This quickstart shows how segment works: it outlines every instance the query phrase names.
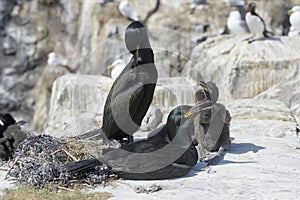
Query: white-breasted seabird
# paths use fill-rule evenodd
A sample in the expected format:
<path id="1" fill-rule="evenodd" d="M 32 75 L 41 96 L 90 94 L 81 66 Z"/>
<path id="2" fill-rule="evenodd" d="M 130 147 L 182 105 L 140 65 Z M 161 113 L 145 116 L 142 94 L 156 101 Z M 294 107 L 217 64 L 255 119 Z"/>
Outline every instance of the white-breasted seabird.
<path id="1" fill-rule="evenodd" d="M 111 70 L 111 76 L 113 80 L 117 80 L 115 79 L 119 76 L 126 66 L 126 64 L 124 60 L 122 59 L 118 59 L 116 60 L 112 63 L 112 64 L 108 66 L 108 69 Z"/>
<path id="2" fill-rule="evenodd" d="M 288 35 L 290 37 L 292 37 L 300 35 L 300 32 L 297 31 L 294 26 L 290 26 L 290 29 Z"/>
<path id="3" fill-rule="evenodd" d="M 295 6 L 288 12 L 290 15 L 290 16 L 289 20 L 292 26 L 299 32 L 300 32 L 300 6 Z"/>
<path id="4" fill-rule="evenodd" d="M 246 21 L 242 19 L 242 17 L 239 11 L 235 10 L 237 11 L 231 11 L 227 22 L 227 26 L 231 34 L 238 35 L 246 34 L 250 32 L 249 31 Z"/>
<path id="5" fill-rule="evenodd" d="M 127 18 L 134 21 L 139 21 L 139 17 L 136 11 L 132 6 L 132 5 L 129 4 L 128 0 L 121 0 L 120 4 L 119 5 L 119 10 L 122 15 Z"/>
<path id="6" fill-rule="evenodd" d="M 250 31 L 256 39 L 260 39 L 265 37 L 269 37 L 268 33 L 269 34 L 273 34 L 271 32 L 266 30 L 266 25 L 263 19 L 257 14 L 255 10 L 256 8 L 256 3 L 252 3 L 249 3 L 247 10 L 246 17 L 246 22 Z"/>

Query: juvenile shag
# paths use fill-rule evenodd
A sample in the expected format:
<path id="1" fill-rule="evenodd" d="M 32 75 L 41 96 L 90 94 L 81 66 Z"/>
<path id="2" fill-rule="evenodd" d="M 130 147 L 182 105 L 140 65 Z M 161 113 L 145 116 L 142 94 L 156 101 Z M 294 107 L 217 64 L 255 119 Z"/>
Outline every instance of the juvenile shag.
<path id="1" fill-rule="evenodd" d="M 105 154 L 100 159 L 93 159 L 65 164 L 66 169 L 70 172 L 75 172 L 80 173 L 94 168 L 94 167 L 103 163 L 112 168 L 113 171 L 117 172 L 120 178 L 136 180 L 157 180 L 178 177 L 186 175 L 198 161 L 198 156 L 196 148 L 192 143 L 193 119 L 196 115 L 200 114 L 209 108 L 212 103 L 205 101 L 207 102 L 202 102 L 192 107 L 179 106 L 171 111 L 168 117 L 167 122 L 159 131 L 155 136 L 148 139 L 128 144 L 124 144 L 121 148 L 114 149 Z"/>
<path id="2" fill-rule="evenodd" d="M 222 156 L 224 150 L 229 149 L 230 141 L 230 132 L 229 128 L 231 117 L 229 112 L 223 104 L 217 103 L 219 96 L 219 91 L 215 83 L 211 82 L 200 82 L 200 84 L 203 88 L 203 92 L 205 95 L 213 104 L 211 109 L 201 115 L 196 116 L 194 122 L 194 134 L 195 134 L 193 143 L 197 146 L 199 154 L 199 159 L 206 159 L 209 164 L 216 164 L 218 159 Z M 219 152 L 215 155 L 209 158 L 209 152 L 215 152 L 215 151 Z M 197 92 L 200 93 L 200 91 Z"/>
<path id="3" fill-rule="evenodd" d="M 146 29 L 142 23 L 135 21 L 130 24 L 126 29 L 125 34 L 125 42 L 127 50 L 133 55 L 131 59 L 125 68 L 114 82 L 109 93 L 104 108 L 102 132 L 110 139 L 122 140 L 126 137 L 129 141 L 133 141 L 133 133 L 138 130 L 144 117 L 145 116 L 152 101 L 153 96 L 158 74 L 154 62 L 154 55 L 150 45 Z M 78 136 L 81 138 L 93 138 L 94 134 L 89 133 Z"/>

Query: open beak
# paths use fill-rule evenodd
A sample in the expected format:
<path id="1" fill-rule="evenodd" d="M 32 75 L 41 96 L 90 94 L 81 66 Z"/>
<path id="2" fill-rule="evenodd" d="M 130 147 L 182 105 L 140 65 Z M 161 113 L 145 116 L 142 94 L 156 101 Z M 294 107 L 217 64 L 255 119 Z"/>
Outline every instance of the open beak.
<path id="1" fill-rule="evenodd" d="M 209 89 L 206 83 L 202 81 L 198 84 L 203 88 L 204 91 L 209 93 Z"/>
<path id="2" fill-rule="evenodd" d="M 289 14 L 287 15 L 291 15 L 293 12 L 293 11 L 291 8 L 290 11 L 289 9 L 287 13 Z"/>
<path id="3" fill-rule="evenodd" d="M 212 107 L 212 102 L 209 100 L 208 100 L 198 103 L 187 111 L 184 115 L 184 118 L 189 119 L 193 118 L 194 117 L 199 114 L 203 113 L 204 112 L 211 109 Z"/>
<path id="4" fill-rule="evenodd" d="M 210 99 L 210 93 L 209 89 L 207 85 L 204 81 L 200 81 L 199 85 L 201 86 L 205 94 L 205 97 L 209 99 Z"/>

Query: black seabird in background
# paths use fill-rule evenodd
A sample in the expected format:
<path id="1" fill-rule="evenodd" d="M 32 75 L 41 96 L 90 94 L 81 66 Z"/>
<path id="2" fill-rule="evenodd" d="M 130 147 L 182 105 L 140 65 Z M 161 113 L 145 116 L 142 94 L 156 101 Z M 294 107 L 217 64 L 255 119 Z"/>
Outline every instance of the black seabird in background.
<path id="1" fill-rule="evenodd" d="M 248 41 L 249 43 L 253 42 L 258 39 L 263 39 L 261 38 L 269 37 L 268 33 L 269 34 L 273 35 L 273 33 L 269 31 L 266 30 L 266 25 L 263 19 L 257 14 L 255 10 L 256 8 L 256 3 L 249 3 L 248 6 L 246 15 L 245 20 L 246 18 L 247 25 L 253 35 L 253 37 L 257 37 L 253 40 Z"/>
<path id="2" fill-rule="evenodd" d="M 107 98 L 104 109 L 102 130 L 109 139 L 122 140 L 126 137 L 129 142 L 133 141 L 133 133 L 138 130 L 144 117 L 145 116 L 152 101 L 158 74 L 154 62 L 154 55 L 152 50 L 150 44 L 145 26 L 141 22 L 135 21 L 130 24 L 126 29 L 125 34 L 125 39 L 126 47 L 133 56 L 125 68 L 115 81 L 112 86 Z M 78 137 L 82 139 L 87 138 L 96 139 L 99 132 L 89 132 Z"/>
<path id="3" fill-rule="evenodd" d="M 158 133 L 148 139 L 122 145 L 122 147 L 112 150 L 105 154 L 100 159 L 92 159 L 69 163 L 64 166 L 70 172 L 79 173 L 94 169 L 94 167 L 103 163 L 112 168 L 113 171 L 117 173 L 120 178 L 136 180 L 156 180 L 179 177 L 183 176 L 189 173 L 192 168 L 198 161 L 198 154 L 196 148 L 192 143 L 193 119 L 196 115 L 200 114 L 210 108 L 211 102 L 205 101 L 206 102 L 201 102 L 192 107 L 188 106 L 180 106 L 172 110 L 168 116 L 167 123 L 162 128 L 155 130 Z"/>
<path id="4" fill-rule="evenodd" d="M 26 123 L 25 121 L 21 121 L 17 122 L 16 121 L 9 113 L 3 114 L 0 113 L 0 159 L 7 160 L 10 158 L 12 150 L 16 149 L 18 146 L 20 142 L 27 138 L 27 133 L 21 129 L 21 126 Z"/>
<path id="5" fill-rule="evenodd" d="M 17 123 L 15 119 L 11 116 L 12 115 L 8 113 L 4 114 L 1 114 L 0 112 L 0 137 L 4 137 L 3 136 L 4 131 L 9 127 L 7 126 L 13 125 Z"/>

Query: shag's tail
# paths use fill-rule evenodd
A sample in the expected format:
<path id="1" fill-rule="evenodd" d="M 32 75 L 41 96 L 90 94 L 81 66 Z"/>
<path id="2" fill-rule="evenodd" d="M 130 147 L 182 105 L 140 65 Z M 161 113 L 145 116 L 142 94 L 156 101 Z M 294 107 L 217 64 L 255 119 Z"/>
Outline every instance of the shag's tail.
<path id="1" fill-rule="evenodd" d="M 97 159 L 86 159 L 88 160 L 84 160 L 73 162 L 68 163 L 64 165 L 64 167 L 68 172 L 75 173 L 81 173 L 93 170 L 96 166 L 102 165 L 102 163 Z"/>

